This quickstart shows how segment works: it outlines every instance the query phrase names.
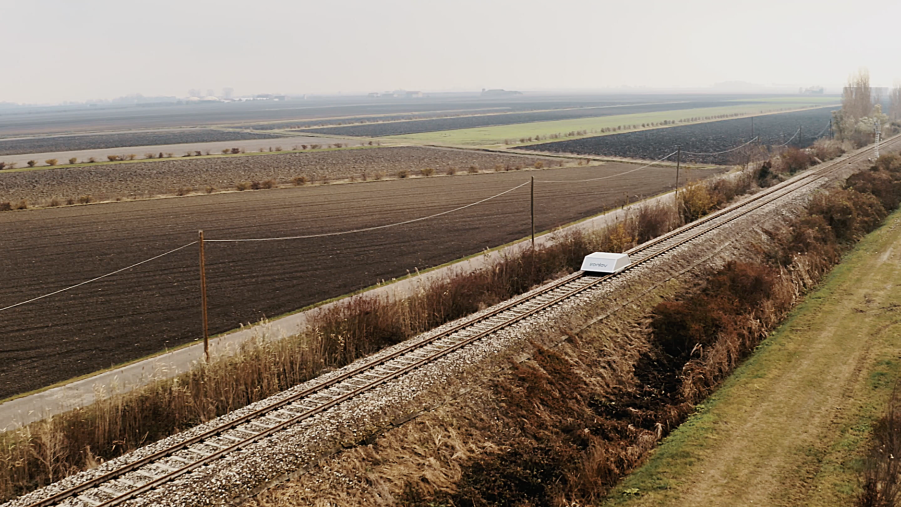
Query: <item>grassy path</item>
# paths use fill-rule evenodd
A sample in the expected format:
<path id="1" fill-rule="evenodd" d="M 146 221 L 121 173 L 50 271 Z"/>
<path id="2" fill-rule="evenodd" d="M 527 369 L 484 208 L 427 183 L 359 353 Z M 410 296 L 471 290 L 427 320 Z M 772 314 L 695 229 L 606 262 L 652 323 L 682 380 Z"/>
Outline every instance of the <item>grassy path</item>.
<path id="1" fill-rule="evenodd" d="M 858 490 L 858 477 L 872 422 L 881 415 L 901 366 L 901 212 L 897 212 L 881 228 L 867 237 L 826 280 L 790 317 L 695 415 L 668 437 L 644 467 L 632 474 L 609 496 L 605 505 L 653 506 L 742 505 L 851 505 Z"/>

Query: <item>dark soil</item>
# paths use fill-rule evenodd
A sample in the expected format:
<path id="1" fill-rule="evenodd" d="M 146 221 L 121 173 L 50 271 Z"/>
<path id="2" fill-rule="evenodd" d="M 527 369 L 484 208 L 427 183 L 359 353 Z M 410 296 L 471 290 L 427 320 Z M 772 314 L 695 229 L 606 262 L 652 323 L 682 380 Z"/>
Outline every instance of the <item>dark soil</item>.
<path id="1" fill-rule="evenodd" d="M 246 238 L 330 232 L 384 224 L 444 211 L 506 190 L 529 179 L 526 172 L 506 172 L 452 177 L 410 179 L 359 184 L 286 189 L 0 213 L 0 235 L 6 239 L 0 265 L 5 280 L 0 289 L 0 308 L 127 266 L 195 240 L 200 228 L 208 238 Z M 271 317 L 420 269 L 427 268 L 526 236 L 529 230 L 529 191 L 528 186 L 493 201 L 437 219 L 384 230 L 328 238 L 254 243 L 207 243 L 211 332 L 219 333 L 266 316 Z M 200 336 L 198 252 L 195 246 L 98 282 L 4 312 L 0 324 L 0 399 L 193 341 Z M 672 183 L 672 168 L 655 168 L 593 183 L 536 184 L 536 228 L 543 230 L 594 214 L 623 202 L 669 189 Z M 575 167 L 530 174 L 554 175 L 554 179 L 580 179 L 620 173 L 635 166 L 610 164 L 597 167 Z"/>
<path id="2" fill-rule="evenodd" d="M 472 165 L 483 171 L 493 170 L 498 165 L 511 168 L 532 166 L 540 159 L 546 167 L 560 162 L 546 158 L 415 147 L 385 147 L 281 154 L 191 159 L 180 158 L 149 162 L 76 167 L 59 167 L 32 171 L 0 172 L 0 201 L 17 202 L 25 198 L 31 205 L 46 205 L 53 197 L 63 202 L 70 198 L 77 200 L 80 196 L 89 195 L 96 200 L 105 200 L 177 194 L 179 188 L 205 192 L 208 186 L 220 190 L 235 190 L 237 183 L 273 180 L 280 184 L 291 184 L 293 178 L 303 176 L 314 182 L 354 177 L 372 179 L 378 175 L 394 177 L 402 169 L 413 175 L 424 169 L 431 168 L 441 175 L 452 167 L 464 174 Z M 291 144 L 289 138 L 284 144 L 288 148 Z"/>
<path id="3" fill-rule="evenodd" d="M 824 132 L 831 118 L 831 107 L 811 110 L 719 121 L 564 141 L 538 144 L 522 148 L 528 150 L 653 160 L 661 158 L 674 151 L 678 146 L 682 147 L 684 161 L 708 163 L 729 164 L 740 163 L 748 154 L 742 151 L 712 156 L 698 156 L 688 152 L 706 153 L 722 151 L 736 147 L 759 135 L 763 147 L 783 144 L 788 141 L 801 126 L 803 137 L 793 139 L 789 146 L 809 147 L 816 139 L 815 135 L 828 135 L 828 130 Z"/>
<path id="4" fill-rule="evenodd" d="M 725 104 L 721 101 L 699 101 L 695 102 L 674 102 L 658 104 L 644 104 L 589 107 L 565 110 L 471 116 L 412 121 L 331 127 L 303 130 L 328 135 L 362 136 L 373 137 L 410 134 L 450 130 L 536 122 L 630 114 L 720 106 Z M 744 102 L 733 102 L 728 105 L 744 104 Z"/>
<path id="5" fill-rule="evenodd" d="M 62 136 L 0 140 L 0 156 L 8 155 L 98 149 L 191 143 L 279 138 L 283 136 L 274 134 L 208 129 L 184 129 L 147 132 L 111 133 L 88 135 Z"/>

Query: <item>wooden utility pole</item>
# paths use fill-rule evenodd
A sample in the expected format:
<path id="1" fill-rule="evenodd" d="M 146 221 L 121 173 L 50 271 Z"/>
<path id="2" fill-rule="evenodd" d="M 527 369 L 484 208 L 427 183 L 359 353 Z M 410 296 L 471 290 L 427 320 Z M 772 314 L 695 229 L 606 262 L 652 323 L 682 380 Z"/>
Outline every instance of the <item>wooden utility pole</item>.
<path id="1" fill-rule="evenodd" d="M 677 161 L 676 174 L 675 193 L 674 198 L 677 198 L 678 194 L 679 186 L 679 180 L 681 160 L 681 146 L 677 146 Z"/>
<path id="2" fill-rule="evenodd" d="M 200 271 L 201 289 L 202 317 L 204 346 L 204 352 L 207 362 L 209 362 L 209 346 L 208 323 L 207 298 L 207 293 L 205 267 L 204 234 L 200 229 L 199 234 Z"/>
<path id="3" fill-rule="evenodd" d="M 530 200 L 531 198 L 531 244 L 533 251 L 535 244 L 535 221 L 534 198 L 534 175 L 531 178 Z"/>

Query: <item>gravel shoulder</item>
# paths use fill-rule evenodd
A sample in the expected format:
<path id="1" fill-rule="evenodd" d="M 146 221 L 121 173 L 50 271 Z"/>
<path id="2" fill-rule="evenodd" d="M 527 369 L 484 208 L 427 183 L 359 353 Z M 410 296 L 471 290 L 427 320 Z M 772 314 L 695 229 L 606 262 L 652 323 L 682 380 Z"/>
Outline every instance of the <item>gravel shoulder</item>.
<path id="1" fill-rule="evenodd" d="M 635 472 L 609 499 L 607 505 L 650 506 L 715 505 L 851 505 L 858 487 L 858 475 L 868 441 L 869 428 L 882 413 L 901 368 L 897 352 L 901 344 L 901 320 L 897 313 L 901 287 L 891 281 L 900 277 L 901 214 L 896 212 L 881 229 L 868 236 L 788 320 L 695 415 L 669 436 L 646 466 Z"/>

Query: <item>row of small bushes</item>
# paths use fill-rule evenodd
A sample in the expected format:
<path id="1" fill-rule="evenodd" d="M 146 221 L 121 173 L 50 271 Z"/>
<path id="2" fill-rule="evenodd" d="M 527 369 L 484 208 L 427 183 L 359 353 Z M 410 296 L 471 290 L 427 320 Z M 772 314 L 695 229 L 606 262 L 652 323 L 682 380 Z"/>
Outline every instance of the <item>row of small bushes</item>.
<path id="1" fill-rule="evenodd" d="M 520 144 L 543 141 L 582 136 L 586 136 L 590 134 L 601 134 L 651 128 L 658 128 L 664 126 L 674 125 L 678 123 L 692 123 L 704 121 L 718 120 L 746 116 L 751 113 L 733 113 L 718 115 L 686 118 L 677 120 L 664 120 L 657 122 L 648 122 L 637 124 L 629 124 L 610 127 L 603 127 L 599 129 L 590 129 L 570 131 L 564 133 L 540 134 L 533 136 L 518 138 Z M 516 144 L 516 139 L 505 139 L 503 144 L 507 145 Z"/>
<path id="2" fill-rule="evenodd" d="M 338 142 L 325 145 L 320 144 L 300 145 L 294 145 L 293 151 L 317 150 L 326 148 L 339 148 L 350 147 L 349 143 Z M 138 158 L 137 154 L 118 155 L 112 154 L 105 157 L 109 162 L 122 161 L 132 161 Z M 155 159 L 174 158 L 175 154 L 171 152 L 163 152 L 155 153 L 149 152 L 144 154 L 144 159 Z M 190 157 L 209 156 L 213 154 L 212 150 L 202 150 L 186 151 L 182 157 Z M 233 154 L 245 154 L 245 148 L 225 148 L 221 150 L 222 155 Z M 0 170 L 16 168 L 17 162 L 0 162 Z M 59 165 L 59 159 L 48 159 L 43 162 L 50 167 Z M 282 146 L 268 147 L 268 152 L 283 152 Z M 89 157 L 80 163 L 98 163 L 97 157 Z M 29 167 L 34 167 L 38 165 L 38 161 L 30 160 L 25 163 Z M 73 157 L 68 159 L 70 165 L 79 164 L 78 158 Z M 369 146 L 380 145 L 380 142 L 368 141 Z M 259 152 L 266 152 L 266 148 L 260 148 Z"/>

